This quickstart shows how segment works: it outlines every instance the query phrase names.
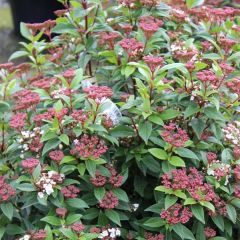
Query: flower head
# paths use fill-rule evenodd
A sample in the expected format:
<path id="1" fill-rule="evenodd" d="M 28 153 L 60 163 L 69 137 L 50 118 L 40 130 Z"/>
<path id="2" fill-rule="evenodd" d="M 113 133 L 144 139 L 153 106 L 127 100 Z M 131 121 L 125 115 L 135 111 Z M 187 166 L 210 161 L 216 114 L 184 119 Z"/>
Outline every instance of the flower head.
<path id="1" fill-rule="evenodd" d="M 104 197 L 103 198 L 100 203 L 100 207 L 106 209 L 114 209 L 119 203 L 119 201 L 116 195 L 111 191 L 107 192 L 106 192 Z"/>

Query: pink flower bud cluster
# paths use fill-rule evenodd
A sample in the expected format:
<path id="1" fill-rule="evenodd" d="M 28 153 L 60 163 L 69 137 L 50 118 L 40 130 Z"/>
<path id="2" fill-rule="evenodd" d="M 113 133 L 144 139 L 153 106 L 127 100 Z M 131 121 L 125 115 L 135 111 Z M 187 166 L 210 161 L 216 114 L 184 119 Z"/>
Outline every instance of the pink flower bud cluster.
<path id="1" fill-rule="evenodd" d="M 153 7 L 157 5 L 158 1 L 159 0 L 140 0 L 140 2 L 143 6 L 148 7 Z"/>
<path id="2" fill-rule="evenodd" d="M 67 115 L 68 111 L 68 109 L 67 108 L 63 108 L 59 111 L 57 111 L 53 108 L 49 108 L 51 109 L 48 109 L 48 111 L 41 114 L 38 114 L 34 116 L 33 121 L 39 126 L 41 126 L 44 120 L 46 120 L 50 121 L 55 117 L 57 118 L 59 122 L 61 122 L 63 118 Z"/>
<path id="3" fill-rule="evenodd" d="M 32 82 L 31 81 L 31 86 L 35 87 L 36 88 L 45 89 L 43 90 L 49 91 L 49 90 L 55 81 L 55 78 L 51 77 L 44 77 L 44 78 L 36 80 Z"/>
<path id="4" fill-rule="evenodd" d="M 184 23 L 186 20 L 188 16 L 188 14 L 184 11 L 178 8 L 172 8 L 170 12 L 174 20 L 178 22 L 179 23 Z"/>
<path id="5" fill-rule="evenodd" d="M 240 186 L 238 185 L 237 184 L 234 188 L 234 195 L 235 197 L 240 199 Z"/>
<path id="6" fill-rule="evenodd" d="M 73 119 L 81 124 L 81 126 L 85 126 L 84 125 L 87 120 L 89 120 L 90 116 L 90 112 L 89 112 L 82 110 L 74 110 L 71 115 L 71 116 Z"/>
<path id="7" fill-rule="evenodd" d="M 181 41 L 177 41 L 171 45 L 171 49 L 173 54 L 175 58 L 184 62 L 193 61 L 194 61 L 197 55 L 198 55 L 198 51 L 196 47 L 194 45 L 186 47 L 185 44 L 186 43 Z"/>
<path id="8" fill-rule="evenodd" d="M 164 240 L 165 238 L 165 236 L 164 235 L 160 233 L 161 234 L 146 233 L 145 232 L 144 237 L 145 239 L 148 240 Z"/>
<path id="9" fill-rule="evenodd" d="M 232 48 L 237 42 L 234 40 L 230 39 L 226 37 L 221 37 L 219 40 L 220 45 L 224 50 L 226 54 L 230 52 Z"/>
<path id="10" fill-rule="evenodd" d="M 158 31 L 159 28 L 163 25 L 163 21 L 159 19 L 157 19 L 151 16 L 147 16 L 145 17 L 141 17 L 139 23 L 140 28 L 142 29 L 147 39 L 150 39 L 154 33 Z"/>
<path id="11" fill-rule="evenodd" d="M 15 129 L 19 131 L 23 129 L 24 128 L 27 116 L 27 114 L 25 113 L 18 113 L 14 115 L 13 114 L 10 120 L 10 127 Z"/>
<path id="12" fill-rule="evenodd" d="M 107 115 L 103 115 L 102 125 L 107 129 L 109 129 L 113 127 L 114 125 L 114 124 L 111 118 Z"/>
<path id="13" fill-rule="evenodd" d="M 75 69 L 69 68 L 71 69 L 66 70 L 63 74 L 63 77 L 69 82 L 75 77 L 76 73 Z"/>
<path id="14" fill-rule="evenodd" d="M 104 100 L 113 96 L 113 92 L 112 89 L 106 86 L 99 86 L 93 85 L 89 87 L 83 89 L 84 93 L 86 93 L 88 98 L 93 99 L 98 103 L 100 103 Z"/>
<path id="15" fill-rule="evenodd" d="M 180 223 L 184 224 L 188 222 L 192 216 L 192 214 L 189 208 L 187 207 L 185 207 L 180 204 L 177 203 L 173 205 L 166 210 L 163 210 L 161 213 L 161 218 L 166 220 L 169 224 L 174 225 Z"/>
<path id="16" fill-rule="evenodd" d="M 129 38 L 131 39 L 126 38 L 122 40 L 121 40 L 119 44 L 120 44 L 120 45 L 127 53 L 129 57 L 136 57 L 142 54 L 144 48 L 144 44 L 142 42 L 138 42 L 135 38 Z"/>
<path id="17" fill-rule="evenodd" d="M 163 126 L 164 130 L 161 134 L 161 136 L 164 140 L 166 142 L 170 144 L 174 147 L 184 147 L 186 143 L 189 139 L 188 135 L 186 131 L 178 127 L 177 126 L 176 124 L 172 123 L 168 124 L 170 125 L 165 125 Z"/>
<path id="18" fill-rule="evenodd" d="M 65 218 L 66 215 L 68 211 L 66 208 L 57 208 L 56 210 L 56 214 L 60 217 Z"/>
<path id="19" fill-rule="evenodd" d="M 202 82 L 206 84 L 207 83 L 213 84 L 211 85 L 213 86 L 217 86 L 219 81 L 218 77 L 217 77 L 213 71 L 209 70 L 204 70 L 197 73 L 197 78 Z"/>
<path id="20" fill-rule="evenodd" d="M 92 176 L 90 179 L 91 183 L 96 187 L 100 187 L 104 186 L 107 182 L 107 178 L 105 176 L 101 175 L 100 171 L 98 170 L 96 170 L 94 179 Z"/>
<path id="21" fill-rule="evenodd" d="M 235 166 L 237 167 L 234 168 L 234 176 L 236 180 L 236 181 L 240 181 L 240 165 L 239 164 Z"/>
<path id="22" fill-rule="evenodd" d="M 206 239 L 212 238 L 216 236 L 216 231 L 213 229 L 209 227 L 206 227 L 204 230 L 205 237 L 208 238 Z"/>
<path id="23" fill-rule="evenodd" d="M 70 186 L 63 187 L 61 190 L 61 191 L 65 198 L 77 198 L 78 194 L 80 193 L 80 189 L 76 187 L 73 185 L 68 185 Z"/>
<path id="24" fill-rule="evenodd" d="M 212 46 L 211 42 L 207 41 L 203 41 L 202 43 L 201 41 L 201 45 L 203 52 L 206 52 L 211 50 Z"/>
<path id="25" fill-rule="evenodd" d="M 16 190 L 9 184 L 5 182 L 5 178 L 4 176 L 0 176 L 0 202 L 4 202 L 8 201 L 11 197 L 15 196 L 16 192 Z"/>
<path id="26" fill-rule="evenodd" d="M 163 61 L 165 60 L 161 57 L 157 56 L 148 55 L 143 57 L 144 62 L 148 65 L 151 71 L 153 72 L 155 71 L 157 67 L 162 67 L 163 65 Z"/>
<path id="27" fill-rule="evenodd" d="M 233 153 L 235 160 L 239 160 L 240 158 L 240 147 L 235 146 L 233 150 Z"/>
<path id="28" fill-rule="evenodd" d="M 35 107 L 40 101 L 40 97 L 38 93 L 33 92 L 30 90 L 23 90 L 16 92 L 13 96 L 13 97 L 15 100 L 15 110 L 24 110 Z"/>
<path id="29" fill-rule="evenodd" d="M 240 78 L 235 78 L 232 80 L 227 82 L 226 85 L 231 92 L 238 94 L 239 97 L 240 95 Z"/>
<path id="30" fill-rule="evenodd" d="M 208 164 L 210 164 L 216 162 L 217 162 L 217 155 L 215 153 L 211 152 L 207 152 L 207 156 Z"/>
<path id="31" fill-rule="evenodd" d="M 85 227 L 82 223 L 78 222 L 77 222 L 73 224 L 72 223 L 71 228 L 72 230 L 79 234 L 80 233 L 85 229 Z"/>
<path id="32" fill-rule="evenodd" d="M 59 150 L 53 150 L 55 151 L 51 151 L 49 154 L 49 158 L 50 156 L 51 160 L 55 161 L 57 164 L 60 164 L 61 160 L 64 158 L 64 154 L 63 151 Z"/>
<path id="33" fill-rule="evenodd" d="M 169 173 L 164 174 L 162 177 L 162 183 L 164 187 L 175 190 L 186 190 L 191 196 L 193 198 L 198 201 L 213 201 L 216 196 L 216 195 L 211 185 L 208 184 L 203 182 L 203 177 L 198 171 L 196 168 L 190 168 L 190 170 L 189 174 L 187 174 L 186 169 L 181 169 L 173 170 Z"/>
<path id="34" fill-rule="evenodd" d="M 32 232 L 31 234 L 31 238 L 29 239 L 36 240 L 44 240 L 47 236 L 47 232 L 45 230 L 41 229 L 35 232 Z"/>
<path id="35" fill-rule="evenodd" d="M 236 70 L 236 68 L 231 66 L 231 65 L 228 64 L 224 62 L 223 62 L 219 64 L 219 66 L 224 74 L 225 75 L 226 75 L 230 74 Z"/>
<path id="36" fill-rule="evenodd" d="M 218 214 L 224 216 L 228 215 L 227 214 L 227 209 L 226 205 L 227 205 L 225 201 L 216 196 L 213 200 L 213 204 L 215 208 L 215 212 L 210 211 L 208 212 L 209 216 L 217 216 Z"/>
<path id="37" fill-rule="evenodd" d="M 100 207 L 106 209 L 113 209 L 119 204 L 119 200 L 115 194 L 111 191 L 107 191 L 109 192 L 106 192 L 104 197 L 103 198 L 100 202 Z"/>
<path id="38" fill-rule="evenodd" d="M 26 159 L 21 162 L 21 166 L 25 169 L 31 174 L 32 174 L 34 170 L 40 163 L 40 161 L 38 159 L 34 158 L 30 158 Z"/>
<path id="39" fill-rule="evenodd" d="M 99 44 L 102 46 L 106 46 L 107 44 L 108 48 L 109 49 L 114 49 L 114 47 L 116 40 L 120 37 L 119 33 L 115 32 L 102 32 L 101 34 L 100 32 L 99 38 L 100 36 Z"/>
<path id="40" fill-rule="evenodd" d="M 7 71 L 12 67 L 14 66 L 14 63 L 10 62 L 8 62 L 0 64 L 0 69 L 3 69 Z"/>
<path id="41" fill-rule="evenodd" d="M 123 176 L 119 175 L 115 169 L 110 165 L 107 165 L 106 167 L 109 171 L 111 175 L 109 178 L 106 177 L 102 175 L 101 174 L 99 170 L 96 170 L 95 177 L 94 179 L 93 177 L 90 179 L 92 183 L 95 187 L 101 187 L 108 183 L 110 183 L 113 187 L 117 188 L 121 186 L 123 182 Z"/>
<path id="42" fill-rule="evenodd" d="M 72 155 L 76 155 L 80 157 L 87 158 L 92 158 L 97 159 L 102 155 L 108 150 L 107 146 L 106 146 L 104 141 L 100 139 L 97 135 L 89 136 L 91 135 L 84 134 L 79 140 L 75 140 L 75 144 L 74 148 L 70 151 Z"/>

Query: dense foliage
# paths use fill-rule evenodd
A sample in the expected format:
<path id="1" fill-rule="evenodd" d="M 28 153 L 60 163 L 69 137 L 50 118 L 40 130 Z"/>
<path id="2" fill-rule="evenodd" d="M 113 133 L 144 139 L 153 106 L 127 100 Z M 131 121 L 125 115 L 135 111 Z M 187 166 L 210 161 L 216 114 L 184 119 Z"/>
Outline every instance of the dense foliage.
<path id="1" fill-rule="evenodd" d="M 172 4 L 154 0 L 123 0 L 106 2 L 98 0 L 61 0 L 65 9 L 56 11 L 57 19 L 35 24 L 21 24 L 21 33 L 27 42 L 21 42 L 22 50 L 14 53 L 9 61 L 19 58 L 26 61 L 18 65 L 11 62 L 0 64 L 0 144 L 1 152 L 0 173 L 0 239 L 38 240 L 75 239 L 103 239 L 176 240 L 180 239 L 201 240 L 209 239 L 216 240 L 233 239 L 237 226 L 240 204 L 240 77 L 240 10 L 230 7 L 216 7 L 222 1 L 206 1 L 186 0 L 174 0 Z"/>

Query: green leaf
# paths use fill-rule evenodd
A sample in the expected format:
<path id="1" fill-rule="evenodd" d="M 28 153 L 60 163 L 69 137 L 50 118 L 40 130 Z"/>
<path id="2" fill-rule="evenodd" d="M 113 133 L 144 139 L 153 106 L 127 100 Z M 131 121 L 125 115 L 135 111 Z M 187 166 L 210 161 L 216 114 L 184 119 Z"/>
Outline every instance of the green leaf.
<path id="1" fill-rule="evenodd" d="M 161 160 L 167 160 L 168 156 L 166 151 L 162 149 L 158 148 L 152 148 L 148 150 L 153 156 Z"/>
<path id="2" fill-rule="evenodd" d="M 32 184 L 28 183 L 25 183 L 18 185 L 17 188 L 18 189 L 25 192 L 29 192 L 36 191 L 36 190 Z"/>
<path id="3" fill-rule="evenodd" d="M 42 155 L 44 155 L 49 151 L 55 149 L 60 143 L 61 142 L 57 139 L 53 139 L 48 141 L 47 141 L 44 146 L 43 150 Z"/>
<path id="4" fill-rule="evenodd" d="M 66 200 L 66 204 L 74 208 L 78 209 L 82 209 L 87 208 L 89 207 L 87 203 L 81 199 L 77 198 L 71 198 L 73 199 L 68 199 Z"/>
<path id="5" fill-rule="evenodd" d="M 192 119 L 191 124 L 192 127 L 198 138 L 199 139 L 201 139 L 201 136 L 206 126 L 204 121 L 201 119 L 200 119 L 194 118 L 196 119 Z"/>
<path id="6" fill-rule="evenodd" d="M 175 153 L 182 157 L 187 158 L 195 159 L 199 160 L 195 153 L 192 151 L 186 148 L 178 148 L 174 150 Z"/>
<path id="7" fill-rule="evenodd" d="M 61 134 L 59 137 L 60 141 L 67 145 L 69 145 L 69 137 L 65 134 Z"/>
<path id="8" fill-rule="evenodd" d="M 126 192 L 120 188 L 115 188 L 111 191 L 118 197 L 118 199 L 125 202 L 129 202 L 129 200 L 128 196 Z"/>
<path id="9" fill-rule="evenodd" d="M 26 51 L 17 51 L 15 52 L 10 56 L 9 61 L 11 61 L 18 58 L 27 56 L 28 54 L 28 52 Z"/>
<path id="10" fill-rule="evenodd" d="M 184 201 L 184 205 L 191 205 L 196 204 L 196 200 L 192 198 L 188 198 Z"/>
<path id="11" fill-rule="evenodd" d="M 172 156 L 169 161 L 170 164 L 177 167 L 185 167 L 186 166 L 185 163 L 182 158 L 181 158 L 177 156 Z"/>
<path id="12" fill-rule="evenodd" d="M 49 225 L 46 225 L 45 229 L 43 229 L 47 232 L 47 236 L 45 240 L 53 240 L 53 234 L 51 229 Z"/>
<path id="13" fill-rule="evenodd" d="M 224 221 L 222 216 L 218 215 L 219 216 L 215 216 L 211 217 L 216 226 L 222 231 L 224 232 Z"/>
<path id="14" fill-rule="evenodd" d="M 197 204 L 198 205 L 192 205 L 191 208 L 193 214 L 198 220 L 204 224 L 205 224 L 204 214 L 204 210 L 203 207 Z"/>
<path id="15" fill-rule="evenodd" d="M 68 228 L 64 227 L 66 228 L 60 228 L 60 232 L 69 239 L 74 240 L 75 240 L 79 239 L 75 233 L 69 228 Z"/>
<path id="16" fill-rule="evenodd" d="M 72 156 L 63 156 L 65 157 L 61 160 L 60 165 L 63 165 L 61 164 L 72 162 L 76 160 L 76 158 Z"/>
<path id="17" fill-rule="evenodd" d="M 74 90 L 79 88 L 80 86 L 80 84 L 83 79 L 83 69 L 81 68 L 79 69 L 77 69 L 75 73 L 75 76 L 71 82 L 70 86 L 72 90 L 73 88 Z"/>
<path id="18" fill-rule="evenodd" d="M 208 208 L 209 209 L 214 212 L 215 212 L 215 208 L 213 204 L 209 202 L 205 202 L 207 201 L 203 202 L 200 202 L 201 205 Z"/>
<path id="19" fill-rule="evenodd" d="M 204 4 L 204 0 L 186 0 L 186 2 L 188 9 L 190 9 L 201 5 Z"/>
<path id="20" fill-rule="evenodd" d="M 176 203 L 178 199 L 176 196 L 170 195 L 166 195 L 165 200 L 165 209 L 167 209 Z"/>
<path id="21" fill-rule="evenodd" d="M 148 140 L 152 132 L 152 123 L 148 122 L 142 122 L 141 124 L 140 122 L 138 129 L 140 137 L 144 140 L 145 144 L 149 143 L 148 142 Z"/>
<path id="22" fill-rule="evenodd" d="M 105 210 L 105 214 L 107 217 L 109 219 L 113 222 L 120 226 L 121 226 L 120 218 L 118 213 L 114 210 L 110 209 L 106 209 L 108 210 Z"/>
<path id="23" fill-rule="evenodd" d="M 70 225 L 78 221 L 79 221 L 82 216 L 81 214 L 71 214 L 67 216 L 66 220 L 66 224 L 69 225 Z"/>
<path id="24" fill-rule="evenodd" d="M 151 218 L 144 222 L 143 225 L 147 227 L 158 228 L 165 225 L 164 220 L 159 217 L 151 217 Z"/>
<path id="25" fill-rule="evenodd" d="M 190 102 L 190 103 L 184 112 L 184 117 L 185 119 L 193 115 L 198 112 L 199 112 L 200 109 L 198 105 L 194 102 Z"/>
<path id="26" fill-rule="evenodd" d="M 204 110 L 205 115 L 209 118 L 211 119 L 223 121 L 224 119 L 224 118 L 220 112 L 218 111 L 217 111 L 216 107 L 206 107 Z"/>
<path id="27" fill-rule="evenodd" d="M 0 227 L 0 240 L 1 240 L 6 230 L 6 228 L 4 227 Z"/>
<path id="28" fill-rule="evenodd" d="M 47 216 L 41 219 L 41 221 L 43 221 L 55 226 L 60 226 L 61 224 L 61 223 L 60 219 L 54 216 Z"/>
<path id="29" fill-rule="evenodd" d="M 14 209 L 12 203 L 9 202 L 1 204 L 1 209 L 4 215 L 10 220 L 12 220 Z"/>
<path id="30" fill-rule="evenodd" d="M 91 176 L 91 177 L 95 177 L 96 167 L 96 163 L 94 161 L 88 160 L 86 162 L 85 160 L 86 168 Z"/>
<path id="31" fill-rule="evenodd" d="M 27 39 L 31 41 L 32 37 L 32 34 L 31 33 L 27 27 L 25 23 L 21 22 L 20 25 L 20 31 L 22 36 Z"/>
<path id="32" fill-rule="evenodd" d="M 195 238 L 193 234 L 188 228 L 181 224 L 176 224 L 178 225 L 174 225 L 173 228 L 174 232 L 182 239 L 184 240 L 187 239 L 191 240 L 195 240 Z"/>
<path id="33" fill-rule="evenodd" d="M 104 187 L 100 187 L 98 188 L 94 188 L 94 195 L 98 201 L 101 201 L 105 194 L 105 188 Z"/>
<path id="34" fill-rule="evenodd" d="M 165 110 L 159 114 L 160 118 L 163 120 L 168 120 L 173 119 L 179 116 L 180 115 L 182 114 L 178 111 L 173 109 L 168 109 L 166 110 Z"/>
<path id="35" fill-rule="evenodd" d="M 234 223 L 236 223 L 237 215 L 237 213 L 235 207 L 229 204 L 227 204 L 227 211 L 229 219 Z"/>
<path id="36" fill-rule="evenodd" d="M 162 125 L 160 126 L 164 125 L 164 123 L 159 114 L 153 114 L 149 116 L 148 119 L 150 121 L 158 125 Z"/>
<path id="37" fill-rule="evenodd" d="M 0 101 L 0 111 L 1 113 L 9 111 L 11 107 L 10 106 L 7 102 L 3 101 Z"/>
<path id="38" fill-rule="evenodd" d="M 170 63 L 172 64 L 168 64 L 161 68 L 160 71 L 161 72 L 163 72 L 169 70 L 176 69 L 181 71 L 185 74 L 189 73 L 188 72 L 184 64 L 182 63 Z"/>
<path id="39" fill-rule="evenodd" d="M 173 193 L 174 195 L 180 198 L 185 199 L 187 198 L 186 194 L 181 190 L 175 190 Z"/>

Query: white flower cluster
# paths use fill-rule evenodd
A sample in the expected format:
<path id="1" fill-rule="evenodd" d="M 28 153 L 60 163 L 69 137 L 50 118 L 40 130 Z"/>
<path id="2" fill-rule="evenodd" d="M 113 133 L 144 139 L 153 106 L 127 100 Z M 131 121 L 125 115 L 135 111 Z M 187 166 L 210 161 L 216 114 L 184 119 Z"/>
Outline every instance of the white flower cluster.
<path id="1" fill-rule="evenodd" d="M 42 136 L 44 132 L 40 127 L 36 127 L 31 131 L 21 131 L 21 138 L 19 138 L 18 137 L 17 142 L 21 144 L 19 147 L 21 150 L 22 148 L 20 156 L 23 160 L 24 156 L 24 153 L 29 150 L 29 144 L 31 144 L 33 140 L 37 137 L 41 137 L 41 134 Z"/>
<path id="2" fill-rule="evenodd" d="M 60 89 L 52 91 L 51 94 L 54 99 L 58 99 L 61 98 L 61 95 L 65 95 L 64 92 L 64 91 L 68 89 L 65 88 L 60 88 Z M 72 92 L 74 91 L 72 90 L 68 90 Z"/>
<path id="3" fill-rule="evenodd" d="M 105 230 L 97 237 L 100 239 L 104 239 L 102 238 L 108 237 L 113 238 L 113 239 L 121 235 L 121 232 L 119 228 L 110 228 Z"/>
<path id="4" fill-rule="evenodd" d="M 62 183 L 65 177 L 65 175 L 63 174 L 58 174 L 58 173 L 54 171 L 50 171 L 46 173 L 42 173 L 40 177 L 36 183 L 36 187 L 37 186 L 39 190 L 38 194 L 39 198 L 44 198 L 44 194 L 50 195 L 54 192 L 54 188 L 57 184 Z"/>
<path id="5" fill-rule="evenodd" d="M 231 177 L 231 166 L 230 164 L 222 163 L 218 160 L 210 164 L 208 164 L 207 174 L 213 176 L 218 177 L 217 173 L 216 175 L 216 170 L 219 170 L 224 173 L 224 175 L 226 178 L 225 184 L 226 186 L 229 182 L 229 178 Z"/>
<path id="6" fill-rule="evenodd" d="M 22 237 L 18 239 L 20 240 L 30 240 L 31 236 L 29 235 L 25 235 Z"/>
<path id="7" fill-rule="evenodd" d="M 240 147 L 240 123 L 239 121 L 235 121 L 230 123 L 223 129 L 223 132 L 225 136 L 225 141 L 230 143 L 238 147 Z"/>

